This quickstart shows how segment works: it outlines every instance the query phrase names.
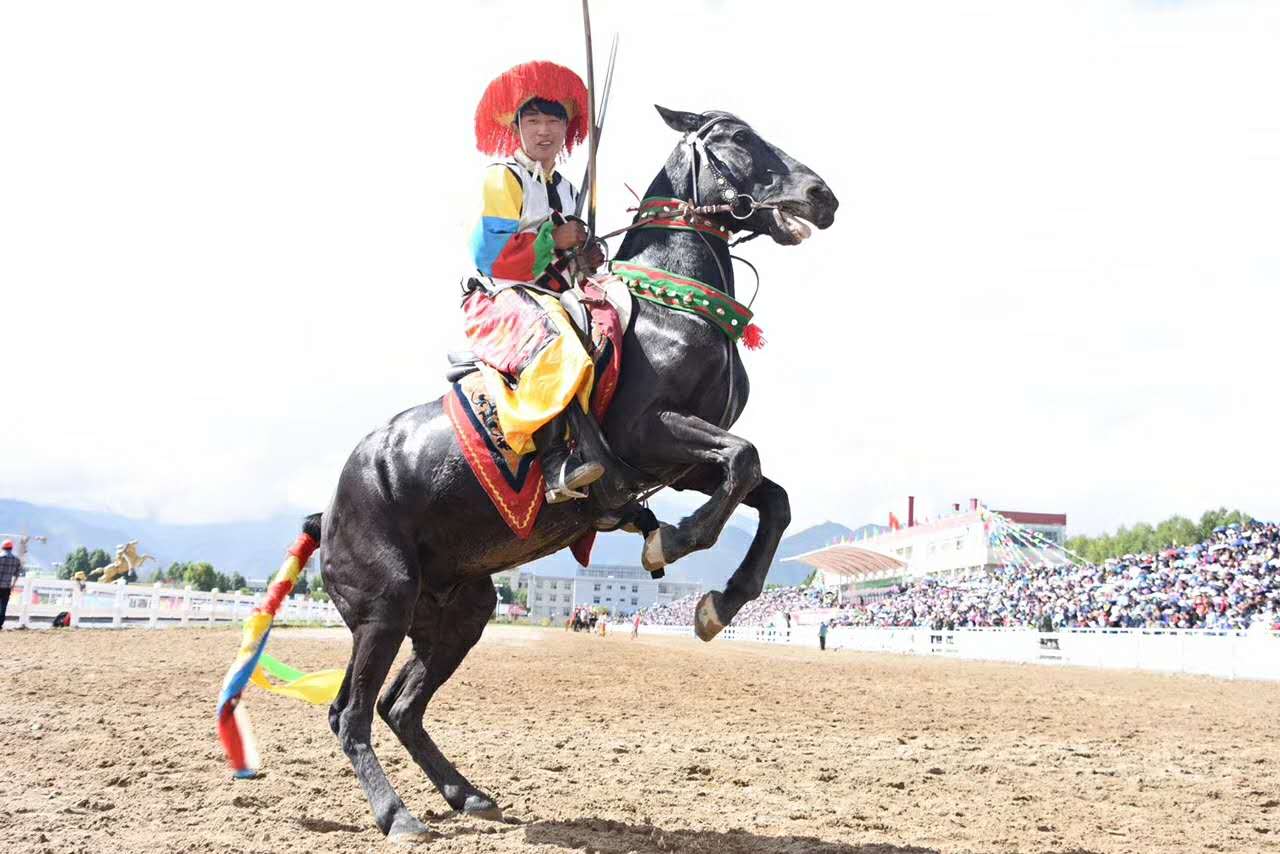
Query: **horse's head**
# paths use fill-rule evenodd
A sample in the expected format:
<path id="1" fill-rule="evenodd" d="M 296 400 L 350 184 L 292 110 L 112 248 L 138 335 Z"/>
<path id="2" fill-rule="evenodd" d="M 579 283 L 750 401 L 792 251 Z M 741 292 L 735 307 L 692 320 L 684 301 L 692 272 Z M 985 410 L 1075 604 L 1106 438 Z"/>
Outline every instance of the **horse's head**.
<path id="1" fill-rule="evenodd" d="M 813 171 L 761 137 L 749 124 L 732 114 L 716 111 L 698 114 L 655 107 L 669 127 L 686 135 L 685 139 L 667 167 L 675 192 L 692 192 L 695 183 L 700 204 L 716 204 L 736 200 L 734 228 L 769 234 L 778 244 L 796 245 L 812 233 L 805 221 L 825 230 L 833 223 L 838 200 L 823 180 Z M 752 209 L 742 194 L 769 208 Z M 674 174 L 682 169 L 685 175 Z"/>

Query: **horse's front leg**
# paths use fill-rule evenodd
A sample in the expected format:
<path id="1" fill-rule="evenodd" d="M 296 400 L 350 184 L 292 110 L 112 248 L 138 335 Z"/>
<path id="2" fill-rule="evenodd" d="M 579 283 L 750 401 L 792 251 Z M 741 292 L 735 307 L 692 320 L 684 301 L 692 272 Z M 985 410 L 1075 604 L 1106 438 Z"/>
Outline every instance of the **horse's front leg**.
<path id="1" fill-rule="evenodd" d="M 672 464 L 687 464 L 712 467 L 720 474 L 707 502 L 674 526 L 664 525 L 647 536 L 642 561 L 646 569 L 655 570 L 694 551 L 709 548 L 715 543 L 732 513 L 762 480 L 758 451 L 752 444 L 696 416 L 668 411 L 658 414 L 656 430 L 639 432 L 651 442 L 656 435 L 660 437 L 651 461 Z"/>
<path id="2" fill-rule="evenodd" d="M 699 602 L 695 610 L 695 632 L 703 641 L 710 641 L 725 627 L 746 603 L 757 598 L 762 592 L 777 549 L 790 522 L 791 514 L 788 495 L 781 486 L 763 477 L 759 484 L 743 498 L 742 503 L 758 511 L 757 529 L 747 553 L 727 583 L 724 592 L 710 591 Z M 691 489 L 711 494 L 718 488 L 719 472 L 715 469 L 701 468 L 675 484 L 676 488 Z"/>
<path id="3" fill-rule="evenodd" d="M 702 640 L 709 641 L 725 627 L 746 603 L 757 598 L 763 590 L 773 558 L 791 519 L 789 499 L 785 489 L 767 478 L 762 478 L 761 482 L 744 498 L 743 503 L 758 510 L 758 526 L 748 552 L 726 584 L 724 592 L 710 591 L 700 601 L 695 613 L 695 632 Z"/>

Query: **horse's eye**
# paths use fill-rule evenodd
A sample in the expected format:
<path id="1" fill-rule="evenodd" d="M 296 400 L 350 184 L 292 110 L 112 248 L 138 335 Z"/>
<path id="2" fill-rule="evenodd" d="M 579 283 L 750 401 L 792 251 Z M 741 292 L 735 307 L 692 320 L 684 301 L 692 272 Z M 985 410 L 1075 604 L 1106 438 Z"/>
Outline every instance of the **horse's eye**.
<path id="1" fill-rule="evenodd" d="M 748 133 L 744 130 L 738 130 L 733 134 L 732 139 L 735 144 L 742 146 L 744 146 L 748 144 L 750 137 Z"/>

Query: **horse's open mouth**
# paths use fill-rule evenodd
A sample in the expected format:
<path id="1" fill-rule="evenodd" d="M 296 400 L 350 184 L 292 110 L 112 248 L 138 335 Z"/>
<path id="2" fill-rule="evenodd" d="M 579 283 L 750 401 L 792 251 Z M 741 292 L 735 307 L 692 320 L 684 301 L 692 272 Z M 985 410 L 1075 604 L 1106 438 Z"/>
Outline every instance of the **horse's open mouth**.
<path id="1" fill-rule="evenodd" d="M 813 230 L 807 221 L 795 215 L 779 209 L 773 209 L 770 225 L 770 234 L 777 243 L 788 245 L 795 245 L 810 237 Z"/>

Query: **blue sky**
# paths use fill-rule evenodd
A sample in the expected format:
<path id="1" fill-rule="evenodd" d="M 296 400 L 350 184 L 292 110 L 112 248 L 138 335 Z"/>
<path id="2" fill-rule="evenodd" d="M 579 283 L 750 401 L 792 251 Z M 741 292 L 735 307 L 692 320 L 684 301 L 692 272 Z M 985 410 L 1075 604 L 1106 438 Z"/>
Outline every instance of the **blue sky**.
<path id="1" fill-rule="evenodd" d="M 1078 532 L 1224 504 L 1280 517 L 1273 435 L 1280 408 L 1271 389 L 1280 277 L 1280 101 L 1280 5 L 1260 2 L 1007 2 L 791 3 L 781 18 L 774 3 L 681 3 L 641 16 L 630 2 L 595 2 L 597 38 L 620 29 L 623 42 L 601 164 L 603 225 L 625 223 L 625 182 L 644 185 L 676 141 L 650 108 L 731 109 L 826 179 L 843 202 L 835 227 L 799 247 L 744 246 L 765 279 L 756 307 L 770 345 L 748 358 L 753 400 L 736 431 L 759 445 L 767 474 L 790 489 L 796 523 L 881 521 L 914 493 L 927 513 L 977 495 L 997 507 L 1066 512 Z M 486 81 L 508 66 L 536 56 L 582 66 L 577 3 L 491 4 L 445 12 L 425 4 L 6 4 L 0 11 L 0 75 L 9 82 L 0 147 L 0 258 L 10 419 L 0 427 L 0 492 L 11 497 L 187 521 L 255 518 L 283 508 L 323 506 L 350 447 L 387 416 L 443 392 L 442 354 L 460 338 L 456 295 L 485 161 L 472 147 L 471 114 Z M 705 72 L 683 78 L 660 69 L 680 33 L 699 35 Z"/>

